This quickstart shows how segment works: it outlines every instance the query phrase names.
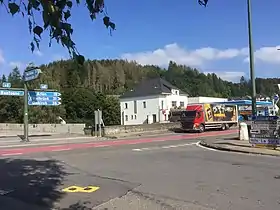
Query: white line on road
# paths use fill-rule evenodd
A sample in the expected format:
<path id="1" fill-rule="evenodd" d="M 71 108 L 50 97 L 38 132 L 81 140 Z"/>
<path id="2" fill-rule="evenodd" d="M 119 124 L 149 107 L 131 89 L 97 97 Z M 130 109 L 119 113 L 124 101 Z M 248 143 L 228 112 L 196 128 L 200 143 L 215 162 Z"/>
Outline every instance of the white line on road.
<path id="1" fill-rule="evenodd" d="M 71 150 L 71 148 L 64 148 L 66 149 L 61 149 L 51 150 L 54 152 L 67 151 Z"/>
<path id="2" fill-rule="evenodd" d="M 132 149 L 132 151 L 138 151 L 136 152 L 147 151 L 151 150 L 166 149 L 175 148 L 187 146 L 196 145 L 197 142 L 193 143 L 189 143 L 183 144 L 171 145 L 158 147 L 142 148 Z"/>
<path id="3" fill-rule="evenodd" d="M 1 154 L 1 156 L 7 156 L 18 155 L 22 155 L 24 153 L 7 153 L 5 154 Z"/>

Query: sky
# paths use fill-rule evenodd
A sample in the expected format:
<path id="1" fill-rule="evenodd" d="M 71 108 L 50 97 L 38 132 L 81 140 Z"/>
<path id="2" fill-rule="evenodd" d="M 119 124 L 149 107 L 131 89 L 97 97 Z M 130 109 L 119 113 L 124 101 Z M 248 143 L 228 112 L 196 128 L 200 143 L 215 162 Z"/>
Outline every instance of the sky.
<path id="1" fill-rule="evenodd" d="M 210 73 L 214 72 L 223 79 L 236 82 L 243 76 L 249 78 L 248 46 L 247 11 L 247 0 L 209 0 L 209 5 L 205 8 L 199 5 L 196 0 L 143 0 L 139 1 L 121 0 L 106 0 L 106 11 L 117 26 L 111 37 L 108 30 L 104 27 L 101 14 L 95 21 L 91 21 L 87 12 L 86 7 L 82 4 L 73 8 L 70 20 L 74 29 L 73 38 L 80 53 L 88 59 L 122 59 L 133 60 L 143 65 L 152 64 L 166 67 L 170 61 L 198 68 L 201 72 Z M 29 45 L 32 38 L 28 30 L 27 19 L 18 14 L 13 17 L 7 13 L 5 7 L 0 7 L 0 74 L 8 74 L 16 65 L 22 70 L 28 63 L 32 62 L 38 65 L 62 59 L 69 59 L 68 50 L 53 42 L 52 48 L 48 46 L 49 39 L 47 30 L 43 35 L 39 51 L 31 52 Z M 254 55 L 254 61 L 257 77 L 280 77 L 280 51 L 276 51 L 280 46 L 280 27 L 278 23 L 280 18 L 279 10 L 280 6 L 280 0 L 252 0 L 252 20 Z"/>

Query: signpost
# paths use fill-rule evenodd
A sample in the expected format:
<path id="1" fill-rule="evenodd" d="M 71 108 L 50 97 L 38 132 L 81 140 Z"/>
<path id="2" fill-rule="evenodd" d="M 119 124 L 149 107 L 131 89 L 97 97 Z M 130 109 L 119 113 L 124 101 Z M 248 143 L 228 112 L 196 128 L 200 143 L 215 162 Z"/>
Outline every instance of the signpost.
<path id="1" fill-rule="evenodd" d="M 40 84 L 40 89 L 44 90 L 48 89 L 48 85 L 46 84 Z"/>
<path id="2" fill-rule="evenodd" d="M 3 89 L 0 89 L 0 95 L 5 96 L 24 96 L 24 91 L 20 90 Z"/>
<path id="3" fill-rule="evenodd" d="M 254 145 L 261 146 L 271 147 L 275 148 L 280 145 L 280 119 L 276 116 L 258 116 L 253 119 L 250 131 L 250 143 Z"/>
<path id="4" fill-rule="evenodd" d="M 98 111 L 97 109 L 94 113 L 95 117 L 95 136 L 97 133 L 97 128 L 99 132 L 99 136 L 102 136 L 102 127 L 101 125 L 103 124 L 102 117 L 102 111 L 98 109 Z"/>
<path id="5" fill-rule="evenodd" d="M 37 79 L 39 76 L 41 72 L 41 70 L 35 67 L 31 67 L 30 69 L 25 71 L 23 75 L 24 81 L 26 82 Z"/>
<path id="6" fill-rule="evenodd" d="M 11 83 L 5 82 L 3 82 L 2 85 L 3 88 L 11 88 Z"/>
<path id="7" fill-rule="evenodd" d="M 29 141 L 28 136 L 28 105 L 35 106 L 57 106 L 61 104 L 61 93 L 60 93 L 56 91 L 48 90 L 48 85 L 46 84 L 41 84 L 40 87 L 41 91 L 28 91 L 27 84 L 27 82 L 33 80 L 37 79 L 40 75 L 41 71 L 39 68 L 32 66 L 28 66 L 24 72 L 23 75 L 24 85 L 24 89 L 20 88 L 11 88 L 11 83 L 5 82 L 2 83 L 2 88 L 0 88 L 0 96 L 24 96 L 24 139 L 22 139 L 23 142 L 27 142 Z"/>

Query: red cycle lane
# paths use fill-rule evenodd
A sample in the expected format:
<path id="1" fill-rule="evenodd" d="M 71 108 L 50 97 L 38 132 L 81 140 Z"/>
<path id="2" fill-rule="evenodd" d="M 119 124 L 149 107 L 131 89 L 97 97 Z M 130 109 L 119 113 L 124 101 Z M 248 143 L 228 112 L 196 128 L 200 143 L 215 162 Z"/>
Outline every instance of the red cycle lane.
<path id="1" fill-rule="evenodd" d="M 75 149 L 93 148 L 104 147 L 114 146 L 127 145 L 147 143 L 149 143 L 161 141 L 170 141 L 177 140 L 192 139 L 202 137 L 206 137 L 217 136 L 222 135 L 237 134 L 237 130 L 230 130 L 226 131 L 222 131 L 201 133 L 197 133 L 178 135 L 159 137 L 135 139 L 115 140 L 104 141 L 100 142 L 86 143 L 79 143 L 65 144 L 52 146 L 30 147 L 10 149 L 6 149 L 0 150 L 0 156 L 8 156 L 28 154 L 32 153 L 49 152 L 54 152 L 67 151 Z"/>

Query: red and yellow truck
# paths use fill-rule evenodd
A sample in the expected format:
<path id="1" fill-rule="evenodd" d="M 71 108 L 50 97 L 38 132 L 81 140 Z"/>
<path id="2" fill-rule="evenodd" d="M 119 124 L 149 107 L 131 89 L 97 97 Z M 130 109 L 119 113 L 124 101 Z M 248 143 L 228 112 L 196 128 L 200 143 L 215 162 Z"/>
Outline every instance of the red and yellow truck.
<path id="1" fill-rule="evenodd" d="M 181 112 L 181 118 L 180 116 L 181 126 L 182 130 L 189 131 L 195 131 L 204 132 L 205 130 L 216 129 L 224 130 L 228 129 L 232 126 L 237 125 L 238 121 L 238 109 L 236 105 L 232 105 L 213 103 L 204 103 L 202 104 L 191 104 L 186 107 L 186 110 Z"/>

